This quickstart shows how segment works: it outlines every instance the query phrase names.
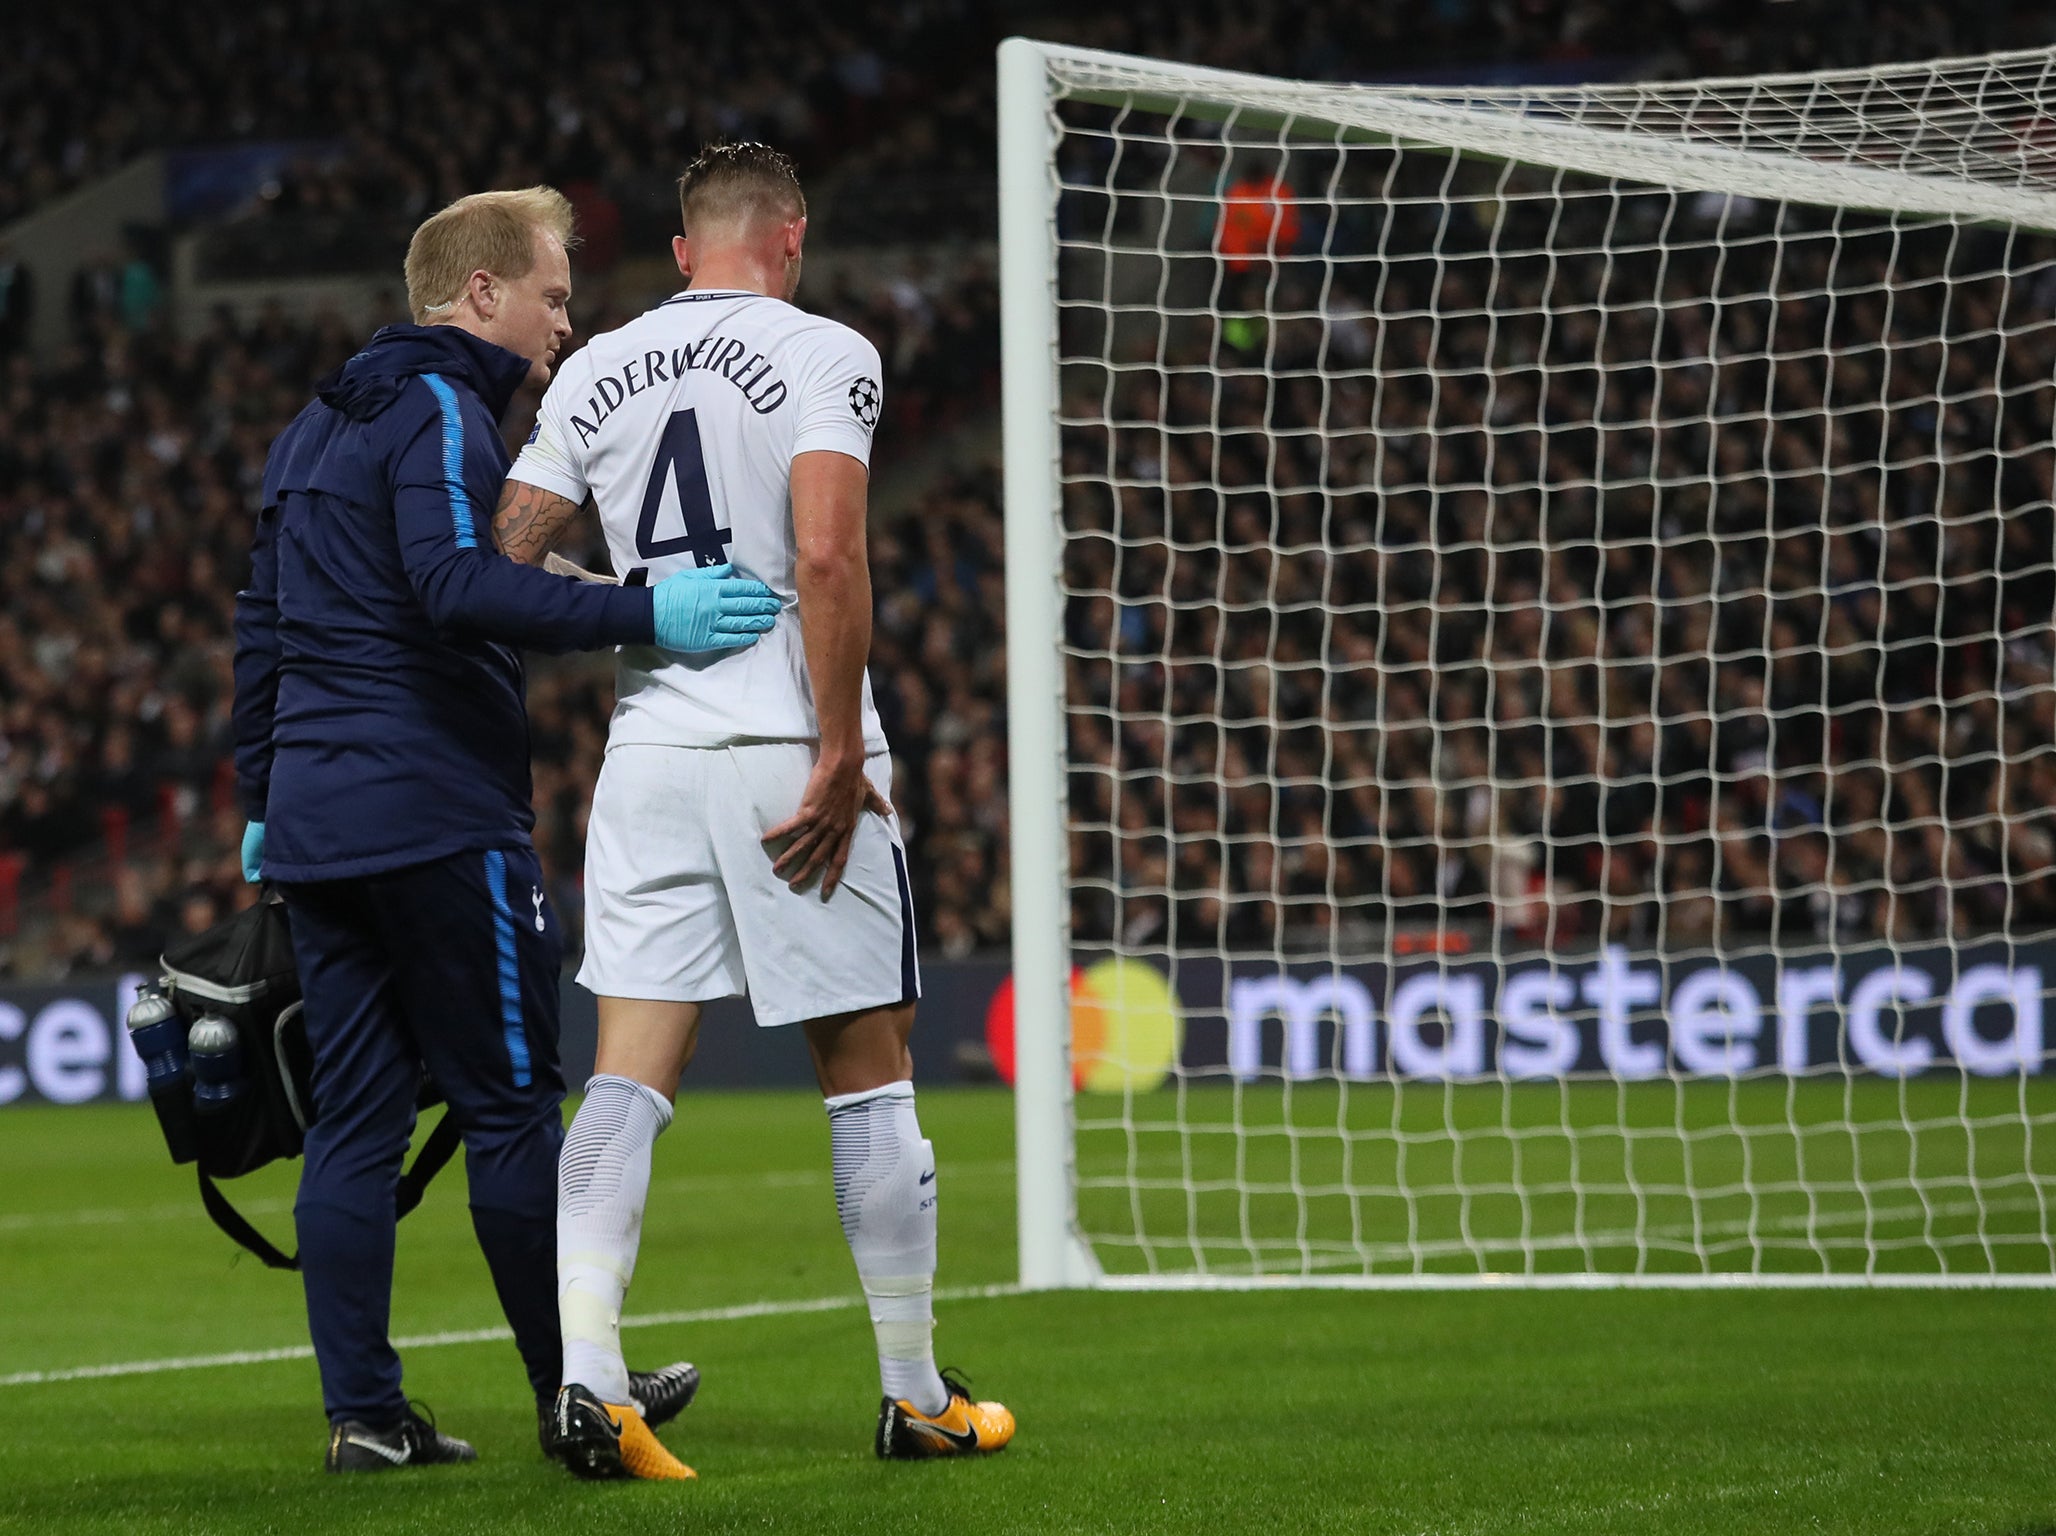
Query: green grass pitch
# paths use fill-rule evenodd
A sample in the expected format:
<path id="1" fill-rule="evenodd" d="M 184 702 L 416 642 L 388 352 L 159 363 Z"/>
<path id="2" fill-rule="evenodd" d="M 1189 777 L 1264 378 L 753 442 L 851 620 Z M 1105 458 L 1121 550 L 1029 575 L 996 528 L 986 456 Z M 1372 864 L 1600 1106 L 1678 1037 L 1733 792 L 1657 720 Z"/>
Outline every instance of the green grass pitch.
<path id="1" fill-rule="evenodd" d="M 965 1294 L 940 1306 L 939 1353 L 1020 1415 L 1016 1446 L 979 1464 L 883 1465 L 869 1455 L 876 1368 L 829 1190 L 825 1118 L 810 1095 L 689 1093 L 661 1144 L 631 1315 L 709 1314 L 627 1331 L 632 1361 L 697 1360 L 707 1385 L 667 1438 L 702 1474 L 695 1485 L 581 1485 L 542 1460 L 513 1347 L 500 1339 L 408 1347 L 408 1389 L 481 1450 L 477 1465 L 344 1479 L 319 1472 L 323 1433 L 314 1368 L 306 1357 L 67 1380 L 23 1378 L 87 1366 L 292 1348 L 306 1339 L 297 1282 L 236 1256 L 200 1213 L 188 1172 L 168 1165 L 146 1108 L 6 1109 L 0 1122 L 0 1531 L 139 1533 L 849 1531 L 1338 1531 L 1388 1533 L 2041 1533 L 2056 1531 L 2056 1388 L 2048 1291 L 1364 1292 Z M 921 1107 L 941 1169 L 944 1288 L 1005 1287 L 1015 1270 L 1010 1101 L 992 1090 L 926 1090 Z M 405 1337 L 463 1334 L 499 1323 L 454 1167 L 402 1228 L 394 1332 Z M 262 1227 L 287 1234 L 292 1168 L 235 1185 Z M 1500 1104 L 1477 1122 L 1484 1130 L 1522 1123 Z M 1740 1156 L 1716 1137 L 1707 1155 Z"/>

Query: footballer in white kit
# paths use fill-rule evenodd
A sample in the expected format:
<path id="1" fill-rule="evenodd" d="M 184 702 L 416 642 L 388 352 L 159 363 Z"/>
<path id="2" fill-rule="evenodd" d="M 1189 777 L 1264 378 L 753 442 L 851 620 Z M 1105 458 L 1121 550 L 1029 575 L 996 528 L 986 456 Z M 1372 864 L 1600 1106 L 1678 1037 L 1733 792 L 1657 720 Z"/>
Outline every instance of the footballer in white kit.
<path id="1" fill-rule="evenodd" d="M 651 587 L 653 608 L 686 600 L 667 574 L 692 567 L 754 575 L 783 605 L 757 643 L 720 654 L 622 648 L 615 710 L 588 829 L 586 955 L 578 979 L 599 996 L 598 1059 L 559 1158 L 557 1259 L 564 1376 L 543 1435 L 548 1452 L 580 1476 L 683 1480 L 696 1475 L 653 1435 L 634 1403 L 619 1341 L 620 1314 L 636 1260 L 655 1140 L 670 1123 L 706 1000 L 748 993 L 760 1025 L 800 1025 L 830 1118 L 834 1198 L 873 1321 L 882 1390 L 873 1445 L 880 1458 L 913 1459 L 994 1452 L 1012 1440 L 1014 1416 L 934 1365 L 932 1296 L 938 1249 L 936 1160 L 917 1117 L 910 1040 L 919 982 L 906 858 L 890 804 L 887 750 L 865 672 L 872 612 L 865 538 L 871 441 L 882 404 L 879 355 L 853 330 L 794 308 L 806 206 L 789 159 L 759 144 L 723 144 L 707 148 L 679 181 L 684 232 L 673 247 L 687 290 L 590 344 L 560 367 L 493 519 L 496 544 L 512 558 L 539 563 L 588 496 L 596 502 L 616 570 Z"/>
<path id="2" fill-rule="evenodd" d="M 800 802 L 818 732 L 799 618 L 788 476 L 799 453 L 837 451 L 867 465 L 882 398 L 878 352 L 854 330 L 761 293 L 691 289 L 588 345 L 562 367 L 510 477 L 577 502 L 596 500 L 614 568 L 652 585 L 677 569 L 726 563 L 766 583 L 786 606 L 771 631 L 746 650 L 690 654 L 624 646 L 604 768 L 595 792 L 588 832 L 586 946 L 579 982 L 604 996 L 697 1002 L 748 993 L 761 1025 L 790 1023 L 918 997 L 913 917 L 900 835 L 889 815 L 861 819 L 843 876 L 830 898 L 789 889 L 759 841 Z M 865 677 L 861 719 L 868 770 L 882 797 L 890 792 L 888 749 Z"/>

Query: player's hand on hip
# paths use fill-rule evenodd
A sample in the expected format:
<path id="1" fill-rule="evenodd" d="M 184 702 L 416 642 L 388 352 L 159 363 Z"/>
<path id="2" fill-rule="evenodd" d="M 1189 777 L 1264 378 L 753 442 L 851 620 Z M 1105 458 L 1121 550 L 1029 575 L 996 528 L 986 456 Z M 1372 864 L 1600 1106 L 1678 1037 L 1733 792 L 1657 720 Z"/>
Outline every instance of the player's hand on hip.
<path id="1" fill-rule="evenodd" d="M 688 653 L 745 648 L 774 626 L 781 602 L 764 583 L 751 578 L 734 576 L 731 564 L 675 572 L 652 588 L 655 642 L 661 648 Z"/>
<path id="2" fill-rule="evenodd" d="M 818 759 L 811 773 L 798 811 L 789 819 L 765 833 L 763 839 L 777 875 L 798 892 L 818 874 L 824 901 L 839 884 L 850 854 L 857 825 L 866 811 L 890 817 L 893 808 L 866 775 L 862 757 L 837 761 Z"/>

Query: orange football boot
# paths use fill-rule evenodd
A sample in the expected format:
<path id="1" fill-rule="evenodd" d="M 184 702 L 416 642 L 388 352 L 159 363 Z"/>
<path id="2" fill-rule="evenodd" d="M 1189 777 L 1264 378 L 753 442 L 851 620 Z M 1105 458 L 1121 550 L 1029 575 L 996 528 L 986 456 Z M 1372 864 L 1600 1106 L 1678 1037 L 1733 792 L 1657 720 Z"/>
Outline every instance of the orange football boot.
<path id="1" fill-rule="evenodd" d="M 604 1404 L 585 1387 L 574 1384 L 561 1388 L 554 1409 L 549 1454 L 583 1479 L 691 1480 L 697 1474 L 668 1450 L 655 1436 L 637 1406 Z"/>
<path id="2" fill-rule="evenodd" d="M 1013 1414 L 1001 1403 L 974 1401 L 967 1382 L 949 1371 L 941 1374 L 950 1399 L 944 1409 L 934 1416 L 923 1414 L 908 1401 L 882 1398 L 875 1444 L 876 1455 L 882 1459 L 917 1459 L 990 1453 L 1004 1448 L 1014 1436 L 1016 1425 Z"/>

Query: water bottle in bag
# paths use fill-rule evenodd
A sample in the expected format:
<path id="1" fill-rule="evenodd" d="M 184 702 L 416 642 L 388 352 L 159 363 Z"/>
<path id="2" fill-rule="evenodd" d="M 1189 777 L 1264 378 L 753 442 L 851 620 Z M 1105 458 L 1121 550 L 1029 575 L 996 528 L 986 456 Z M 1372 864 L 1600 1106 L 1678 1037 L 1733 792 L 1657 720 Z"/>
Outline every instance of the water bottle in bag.
<path id="1" fill-rule="evenodd" d="M 155 1098 L 184 1090 L 188 1069 L 187 1027 L 160 986 L 151 982 L 141 986 L 125 1020 L 135 1051 L 146 1067 L 148 1092 Z"/>
<path id="2" fill-rule="evenodd" d="M 194 1079 L 193 1095 L 196 1108 L 203 1114 L 219 1112 L 234 1104 L 243 1093 L 245 1083 L 238 1031 L 229 1020 L 217 1014 L 207 1014 L 191 1025 L 187 1040 L 190 1064 Z"/>

